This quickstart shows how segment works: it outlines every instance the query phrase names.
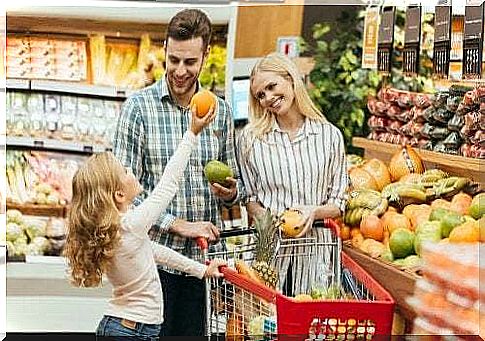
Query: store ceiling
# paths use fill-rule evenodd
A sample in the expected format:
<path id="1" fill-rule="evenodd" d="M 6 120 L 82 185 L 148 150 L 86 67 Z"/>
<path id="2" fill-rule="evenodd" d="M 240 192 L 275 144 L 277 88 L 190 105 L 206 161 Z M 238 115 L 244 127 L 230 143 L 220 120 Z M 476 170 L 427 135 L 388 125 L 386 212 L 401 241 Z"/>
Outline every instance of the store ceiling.
<path id="1" fill-rule="evenodd" d="M 47 0 L 30 1 L 26 0 L 18 0 L 13 4 L 7 5 L 6 11 L 7 15 L 22 16 L 51 17 L 65 17 L 82 18 L 123 21 L 135 21 L 141 23 L 161 23 L 166 22 L 181 9 L 189 7 L 196 7 L 205 10 L 209 15 L 214 24 L 222 24 L 227 23 L 231 17 L 232 10 L 231 6 L 223 5 L 212 5 L 208 4 L 200 5 L 175 3 L 173 2 L 164 3 L 153 1 L 112 1 L 86 0 L 79 4 L 79 1 L 62 1 L 60 6 L 59 1 Z"/>

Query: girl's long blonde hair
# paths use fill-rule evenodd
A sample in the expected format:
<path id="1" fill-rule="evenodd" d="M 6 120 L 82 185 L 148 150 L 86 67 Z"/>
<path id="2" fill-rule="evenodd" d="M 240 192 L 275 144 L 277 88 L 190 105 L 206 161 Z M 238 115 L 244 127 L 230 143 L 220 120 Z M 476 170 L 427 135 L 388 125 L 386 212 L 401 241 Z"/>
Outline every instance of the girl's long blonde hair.
<path id="1" fill-rule="evenodd" d="M 294 99 L 297 110 L 304 116 L 319 122 L 327 122 L 326 118 L 315 105 L 309 96 L 300 74 L 295 64 L 291 59 L 284 55 L 279 53 L 271 53 L 258 61 L 253 68 L 250 77 L 251 86 L 255 75 L 261 72 L 270 72 L 281 76 L 288 79 L 292 82 L 295 99 Z M 249 98 L 249 123 L 245 128 L 247 136 L 247 145 L 242 147 L 250 149 L 255 138 L 261 139 L 264 135 L 270 131 L 275 121 L 275 116 L 268 111 L 262 108 L 257 98 L 250 91 Z"/>
<path id="2" fill-rule="evenodd" d="M 124 189 L 120 177 L 120 166 L 112 153 L 104 152 L 90 157 L 78 170 L 74 176 L 72 184 L 73 193 L 71 206 L 68 216 L 66 244 L 64 250 L 70 269 L 73 284 L 80 287 L 92 287 L 99 286 L 102 282 L 102 276 L 106 271 L 113 256 L 113 251 L 118 244 L 120 239 L 119 229 L 120 221 L 120 216 L 115 199 L 115 191 Z"/>

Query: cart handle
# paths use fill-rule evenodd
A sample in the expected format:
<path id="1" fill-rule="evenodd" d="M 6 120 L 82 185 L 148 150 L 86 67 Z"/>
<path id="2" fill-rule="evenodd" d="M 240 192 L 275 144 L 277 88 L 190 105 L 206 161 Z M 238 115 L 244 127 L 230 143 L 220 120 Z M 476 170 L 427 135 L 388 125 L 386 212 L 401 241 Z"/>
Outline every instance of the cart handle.
<path id="1" fill-rule="evenodd" d="M 323 226 L 318 226 L 320 222 L 322 222 L 321 220 L 315 222 L 316 227 L 323 227 L 331 229 L 335 236 L 340 239 L 341 237 L 340 231 L 340 227 L 334 219 L 330 218 L 324 218 L 323 220 Z"/>
<path id="2" fill-rule="evenodd" d="M 206 238 L 202 237 L 197 237 L 196 240 L 196 242 L 201 251 L 206 251 L 208 248 L 208 242 Z"/>
<path id="3" fill-rule="evenodd" d="M 314 227 L 319 228 L 328 228 L 332 230 L 336 237 L 340 238 L 340 230 L 339 226 L 334 219 L 328 218 L 324 218 L 326 219 L 315 221 L 314 223 Z M 246 235 L 251 234 L 255 232 L 255 228 L 250 228 L 246 229 L 237 229 L 225 231 L 221 231 L 220 236 L 221 238 L 225 238 L 233 236 Z M 206 251 L 208 248 L 208 242 L 206 238 L 202 237 L 197 237 L 196 242 L 201 251 Z"/>
<path id="4" fill-rule="evenodd" d="M 282 295 L 279 292 L 263 284 L 259 283 L 247 278 L 240 274 L 234 269 L 227 266 L 219 266 L 219 271 L 224 275 L 224 279 L 229 282 L 235 284 L 239 287 L 254 294 L 267 302 L 274 303 L 278 295 Z"/>

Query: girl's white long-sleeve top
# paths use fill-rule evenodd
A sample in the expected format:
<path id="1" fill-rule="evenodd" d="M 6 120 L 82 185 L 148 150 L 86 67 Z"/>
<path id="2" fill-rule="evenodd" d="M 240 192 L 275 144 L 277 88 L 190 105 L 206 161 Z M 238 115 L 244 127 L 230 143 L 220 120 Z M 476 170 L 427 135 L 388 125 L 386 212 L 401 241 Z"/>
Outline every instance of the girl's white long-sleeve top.
<path id="1" fill-rule="evenodd" d="M 200 278 L 204 276 L 207 266 L 191 260 L 168 248 L 150 241 L 148 231 L 172 200 L 179 187 L 179 182 L 187 165 L 192 150 L 197 144 L 197 137 L 189 130 L 185 135 L 181 143 L 164 170 L 163 176 L 150 196 L 145 199 L 142 204 L 130 210 L 123 215 L 121 221 L 121 241 L 115 252 L 111 267 L 107 272 L 107 276 L 113 287 L 113 293 L 108 305 L 106 315 L 124 318 L 134 321 L 149 324 L 158 324 L 163 322 L 163 300 L 161 284 L 157 271 L 156 262 Z"/>

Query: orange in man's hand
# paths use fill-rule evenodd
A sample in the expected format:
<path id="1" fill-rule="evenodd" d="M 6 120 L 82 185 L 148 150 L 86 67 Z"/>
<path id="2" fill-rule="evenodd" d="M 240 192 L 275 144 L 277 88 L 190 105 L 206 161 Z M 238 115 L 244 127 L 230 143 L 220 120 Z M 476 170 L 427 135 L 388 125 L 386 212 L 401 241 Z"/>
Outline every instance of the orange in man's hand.
<path id="1" fill-rule="evenodd" d="M 216 98 L 214 94 L 210 91 L 206 90 L 202 90 L 198 92 L 192 97 L 190 104 L 190 109 L 195 103 L 196 107 L 197 115 L 199 117 L 204 117 L 208 112 L 211 106 L 216 106 Z"/>

